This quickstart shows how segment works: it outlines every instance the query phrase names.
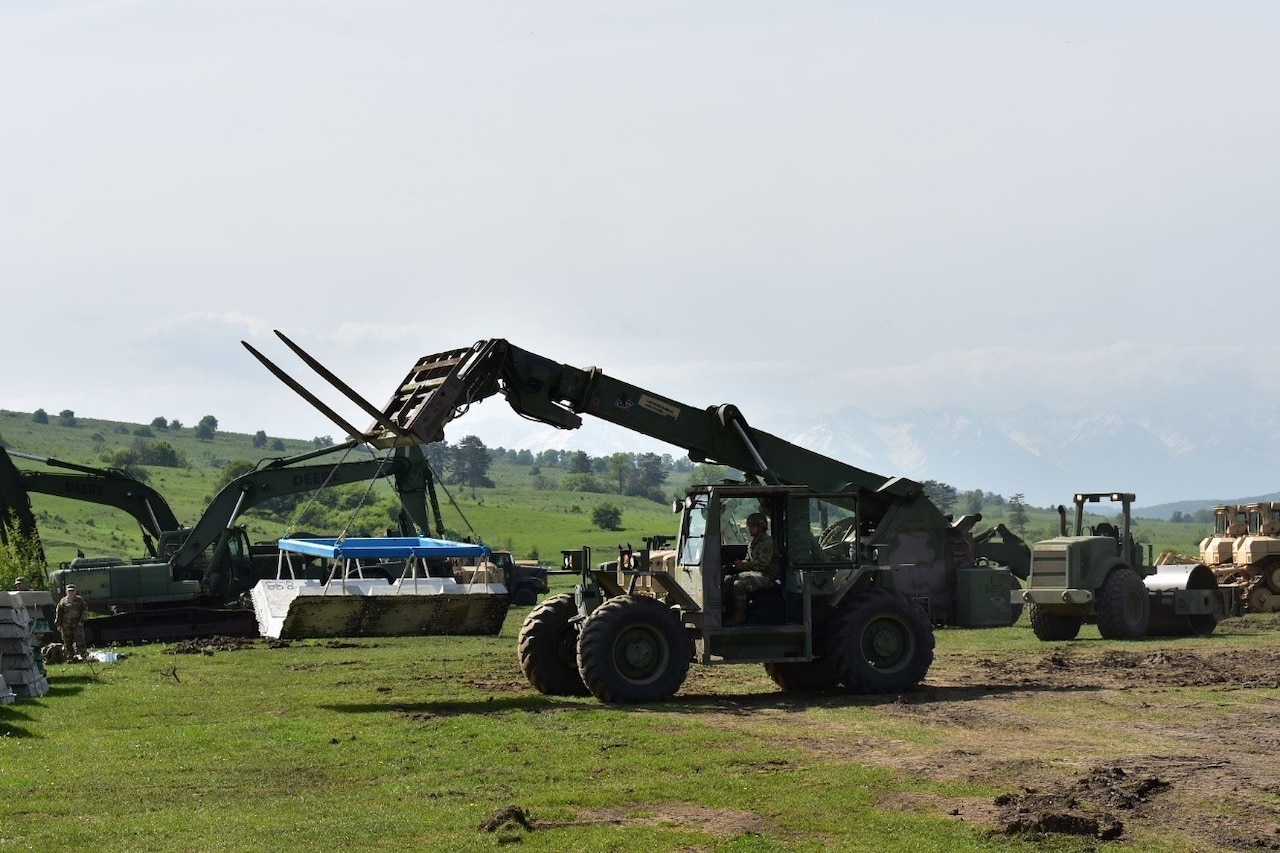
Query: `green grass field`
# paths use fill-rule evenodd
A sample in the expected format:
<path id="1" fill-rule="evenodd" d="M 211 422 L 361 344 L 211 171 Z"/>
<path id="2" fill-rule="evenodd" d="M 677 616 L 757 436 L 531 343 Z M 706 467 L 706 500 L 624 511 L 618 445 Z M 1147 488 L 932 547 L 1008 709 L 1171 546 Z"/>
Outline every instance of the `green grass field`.
<path id="1" fill-rule="evenodd" d="M 160 644 L 129 648 L 118 663 L 50 667 L 50 694 L 0 707 L 0 850 L 244 851 L 487 850 L 519 844 L 520 849 L 558 851 L 1025 851 L 1045 849 L 1043 837 L 994 834 L 987 827 L 903 802 L 989 803 L 1008 786 L 999 774 L 945 779 L 861 754 L 893 754 L 896 745 L 944 754 L 964 704 L 939 719 L 899 714 L 887 697 L 781 694 L 759 666 L 695 668 L 675 700 L 662 706 L 606 707 L 589 698 L 545 698 L 527 685 L 516 663 L 515 638 L 527 609 L 513 609 L 500 636 L 296 642 L 281 649 L 259 642 L 244 650 L 177 656 Z M 663 504 L 641 499 L 534 488 L 527 468 L 495 464 L 496 489 L 450 488 L 452 503 L 442 495 L 447 526 L 523 556 L 556 563 L 560 550 L 589 545 L 603 561 L 617 545 L 675 530 L 675 518 Z M 126 516 L 86 503 L 36 496 L 37 519 L 52 561 L 67 560 L 77 547 L 97 553 L 142 553 L 135 527 Z M 188 431 L 171 439 L 191 463 L 191 468 L 150 468 L 151 484 L 170 499 L 182 521 L 193 522 L 210 499 L 222 465 L 263 456 L 247 435 L 219 433 L 213 442 L 198 442 Z M 0 434 L 10 448 L 97 466 L 103 453 L 132 441 L 128 426 L 82 419 L 80 426 L 33 425 L 28 414 L 0 413 Z M 1035 661 L 1045 656 L 1023 619 L 1011 629 L 938 631 L 938 659 L 965 662 L 962 672 L 989 663 L 994 651 Z M 1016 704 L 1018 714 L 1075 727 L 1101 750 L 1131 712 L 1118 706 L 1082 718 L 1078 705 L 1058 709 L 1045 694 Z M 1193 551 L 1205 528 L 1142 520 L 1137 531 L 1160 550 Z M 1143 697 L 1143 715 L 1170 714 L 1203 694 L 1160 690 Z M 590 522 L 593 506 L 606 500 L 623 508 L 623 531 L 601 531 Z M 288 530 L 285 520 L 245 516 L 253 539 L 277 538 Z M 1181 851 L 1196 849 L 1147 832 L 1133 849 Z M 1056 517 L 1032 510 L 1028 539 L 1053 535 Z M 1095 838 L 1054 836 L 1052 850 L 1100 850 Z M 532 819 L 532 829 L 494 817 L 509 806 Z M 989 723 L 991 738 L 1009 740 L 1003 720 Z M 573 578 L 556 576 L 552 592 L 572 588 Z M 288 453 L 311 450 L 311 442 L 290 441 Z M 1086 628 L 1080 641 L 1097 644 L 1096 629 Z M 997 509 L 983 524 L 1009 520 Z"/>
<path id="2" fill-rule="evenodd" d="M 943 730 L 886 716 L 881 699 L 850 697 L 803 699 L 778 692 L 759 667 L 695 667 L 683 692 L 664 707 L 604 707 L 592 700 L 543 697 L 524 684 L 513 654 L 515 634 L 526 610 L 513 611 L 500 637 L 402 638 L 347 643 L 312 641 L 203 655 L 172 655 L 161 644 L 132 648 L 115 664 L 51 666 L 51 693 L 0 708 L 0 849 L 149 851 L 488 850 L 518 842 L 524 850 L 617 851 L 1034 850 L 1034 841 L 993 835 L 961 822 L 877 807 L 880 792 L 891 789 L 928 795 L 940 782 L 851 760 L 845 748 L 826 755 L 811 742 L 844 731 L 880 738 L 935 739 Z M 946 785 L 948 795 L 990 799 L 1002 789 L 1000 779 Z M 487 830 L 481 825 L 507 806 L 517 806 L 536 823 L 532 832 L 512 823 Z M 984 632 L 985 642 L 1024 642 L 1010 631 Z M 1094 850 L 1091 842 L 1067 840 L 1061 849 Z"/>

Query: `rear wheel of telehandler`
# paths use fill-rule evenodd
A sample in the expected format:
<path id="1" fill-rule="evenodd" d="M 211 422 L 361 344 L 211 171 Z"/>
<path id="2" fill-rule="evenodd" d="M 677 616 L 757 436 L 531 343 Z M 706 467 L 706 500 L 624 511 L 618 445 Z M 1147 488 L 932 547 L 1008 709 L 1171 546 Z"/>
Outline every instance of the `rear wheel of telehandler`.
<path id="1" fill-rule="evenodd" d="M 1131 568 L 1123 566 L 1111 569 L 1098 593 L 1097 606 L 1097 623 L 1102 638 L 1123 640 L 1140 639 L 1146 634 L 1150 617 L 1150 603 L 1146 588 L 1140 575 Z"/>
<path id="2" fill-rule="evenodd" d="M 872 694 L 899 692 L 915 687 L 925 676 L 933 660 L 934 636 L 928 615 L 920 605 L 900 593 L 882 589 L 872 589 L 856 594 L 843 605 L 834 620 L 829 637 L 827 653 L 840 680 L 849 691 Z"/>
<path id="3" fill-rule="evenodd" d="M 604 601 L 583 624 L 578 646 L 578 668 L 583 681 L 592 695 L 604 702 L 626 704 L 659 702 L 670 698 L 683 683 L 689 667 L 688 644 L 684 628 L 673 610 L 652 597 L 641 595 L 621 595 Z"/>
<path id="4" fill-rule="evenodd" d="M 1054 612 L 1043 606 L 1029 605 L 1029 620 L 1034 633 L 1041 641 L 1062 641 L 1074 639 L 1078 634 L 1083 622 L 1083 617 L 1077 614 Z"/>
<path id="5" fill-rule="evenodd" d="M 840 675 L 828 656 L 809 662 L 770 662 L 763 665 L 766 673 L 780 689 L 790 692 L 815 692 L 831 690 L 837 687 L 840 681 Z"/>
<path id="6" fill-rule="evenodd" d="M 528 615 L 520 630 L 518 642 L 518 653 L 521 669 L 532 686 L 544 695 L 587 695 L 588 691 L 577 668 L 578 626 L 572 620 L 579 614 L 573 594 L 562 594 L 546 599 Z"/>

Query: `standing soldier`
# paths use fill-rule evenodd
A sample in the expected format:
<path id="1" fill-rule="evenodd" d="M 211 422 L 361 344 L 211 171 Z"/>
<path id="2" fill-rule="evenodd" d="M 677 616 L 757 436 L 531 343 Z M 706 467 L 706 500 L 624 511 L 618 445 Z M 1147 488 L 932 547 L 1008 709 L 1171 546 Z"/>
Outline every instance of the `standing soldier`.
<path id="1" fill-rule="evenodd" d="M 74 585 L 68 585 L 63 598 L 58 601 L 55 611 L 55 622 L 61 634 L 65 659 L 69 662 L 87 660 L 87 652 L 85 634 L 85 626 L 88 610 L 86 601 L 78 594 Z"/>

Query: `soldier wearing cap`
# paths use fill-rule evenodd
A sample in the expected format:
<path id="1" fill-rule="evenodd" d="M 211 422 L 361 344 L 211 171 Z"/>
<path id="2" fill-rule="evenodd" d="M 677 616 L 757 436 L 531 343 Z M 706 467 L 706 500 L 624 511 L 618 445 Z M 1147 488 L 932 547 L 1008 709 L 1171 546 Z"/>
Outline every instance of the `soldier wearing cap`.
<path id="1" fill-rule="evenodd" d="M 779 579 L 780 563 L 776 543 L 768 534 L 768 521 L 764 514 L 757 512 L 747 516 L 746 523 L 751 539 L 747 546 L 745 559 L 736 561 L 726 568 L 731 578 L 725 581 L 734 602 L 734 611 L 726 625 L 741 625 L 745 622 L 747 602 L 750 593 L 769 587 Z"/>
<path id="2" fill-rule="evenodd" d="M 55 621 L 62 638 L 65 658 L 68 662 L 85 660 L 87 656 L 85 633 L 85 622 L 87 618 L 88 608 L 85 599 L 78 594 L 74 585 L 67 585 L 64 597 L 58 601 L 55 610 Z"/>
<path id="3" fill-rule="evenodd" d="M 30 589 L 23 576 L 15 579 L 14 585 L 15 591 L 27 591 Z"/>

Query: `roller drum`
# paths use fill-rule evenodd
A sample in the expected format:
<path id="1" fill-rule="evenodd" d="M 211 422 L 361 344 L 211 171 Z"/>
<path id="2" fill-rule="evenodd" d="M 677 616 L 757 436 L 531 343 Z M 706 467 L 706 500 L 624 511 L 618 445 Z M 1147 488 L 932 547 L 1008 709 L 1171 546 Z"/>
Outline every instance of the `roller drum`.
<path id="1" fill-rule="evenodd" d="M 1174 564 L 1158 566 L 1155 574 L 1143 578 L 1151 602 L 1151 614 L 1147 632 L 1148 636 L 1162 636 L 1209 635 L 1216 629 L 1218 615 L 1214 603 L 1217 596 L 1218 585 L 1212 570 L 1198 564 Z"/>

